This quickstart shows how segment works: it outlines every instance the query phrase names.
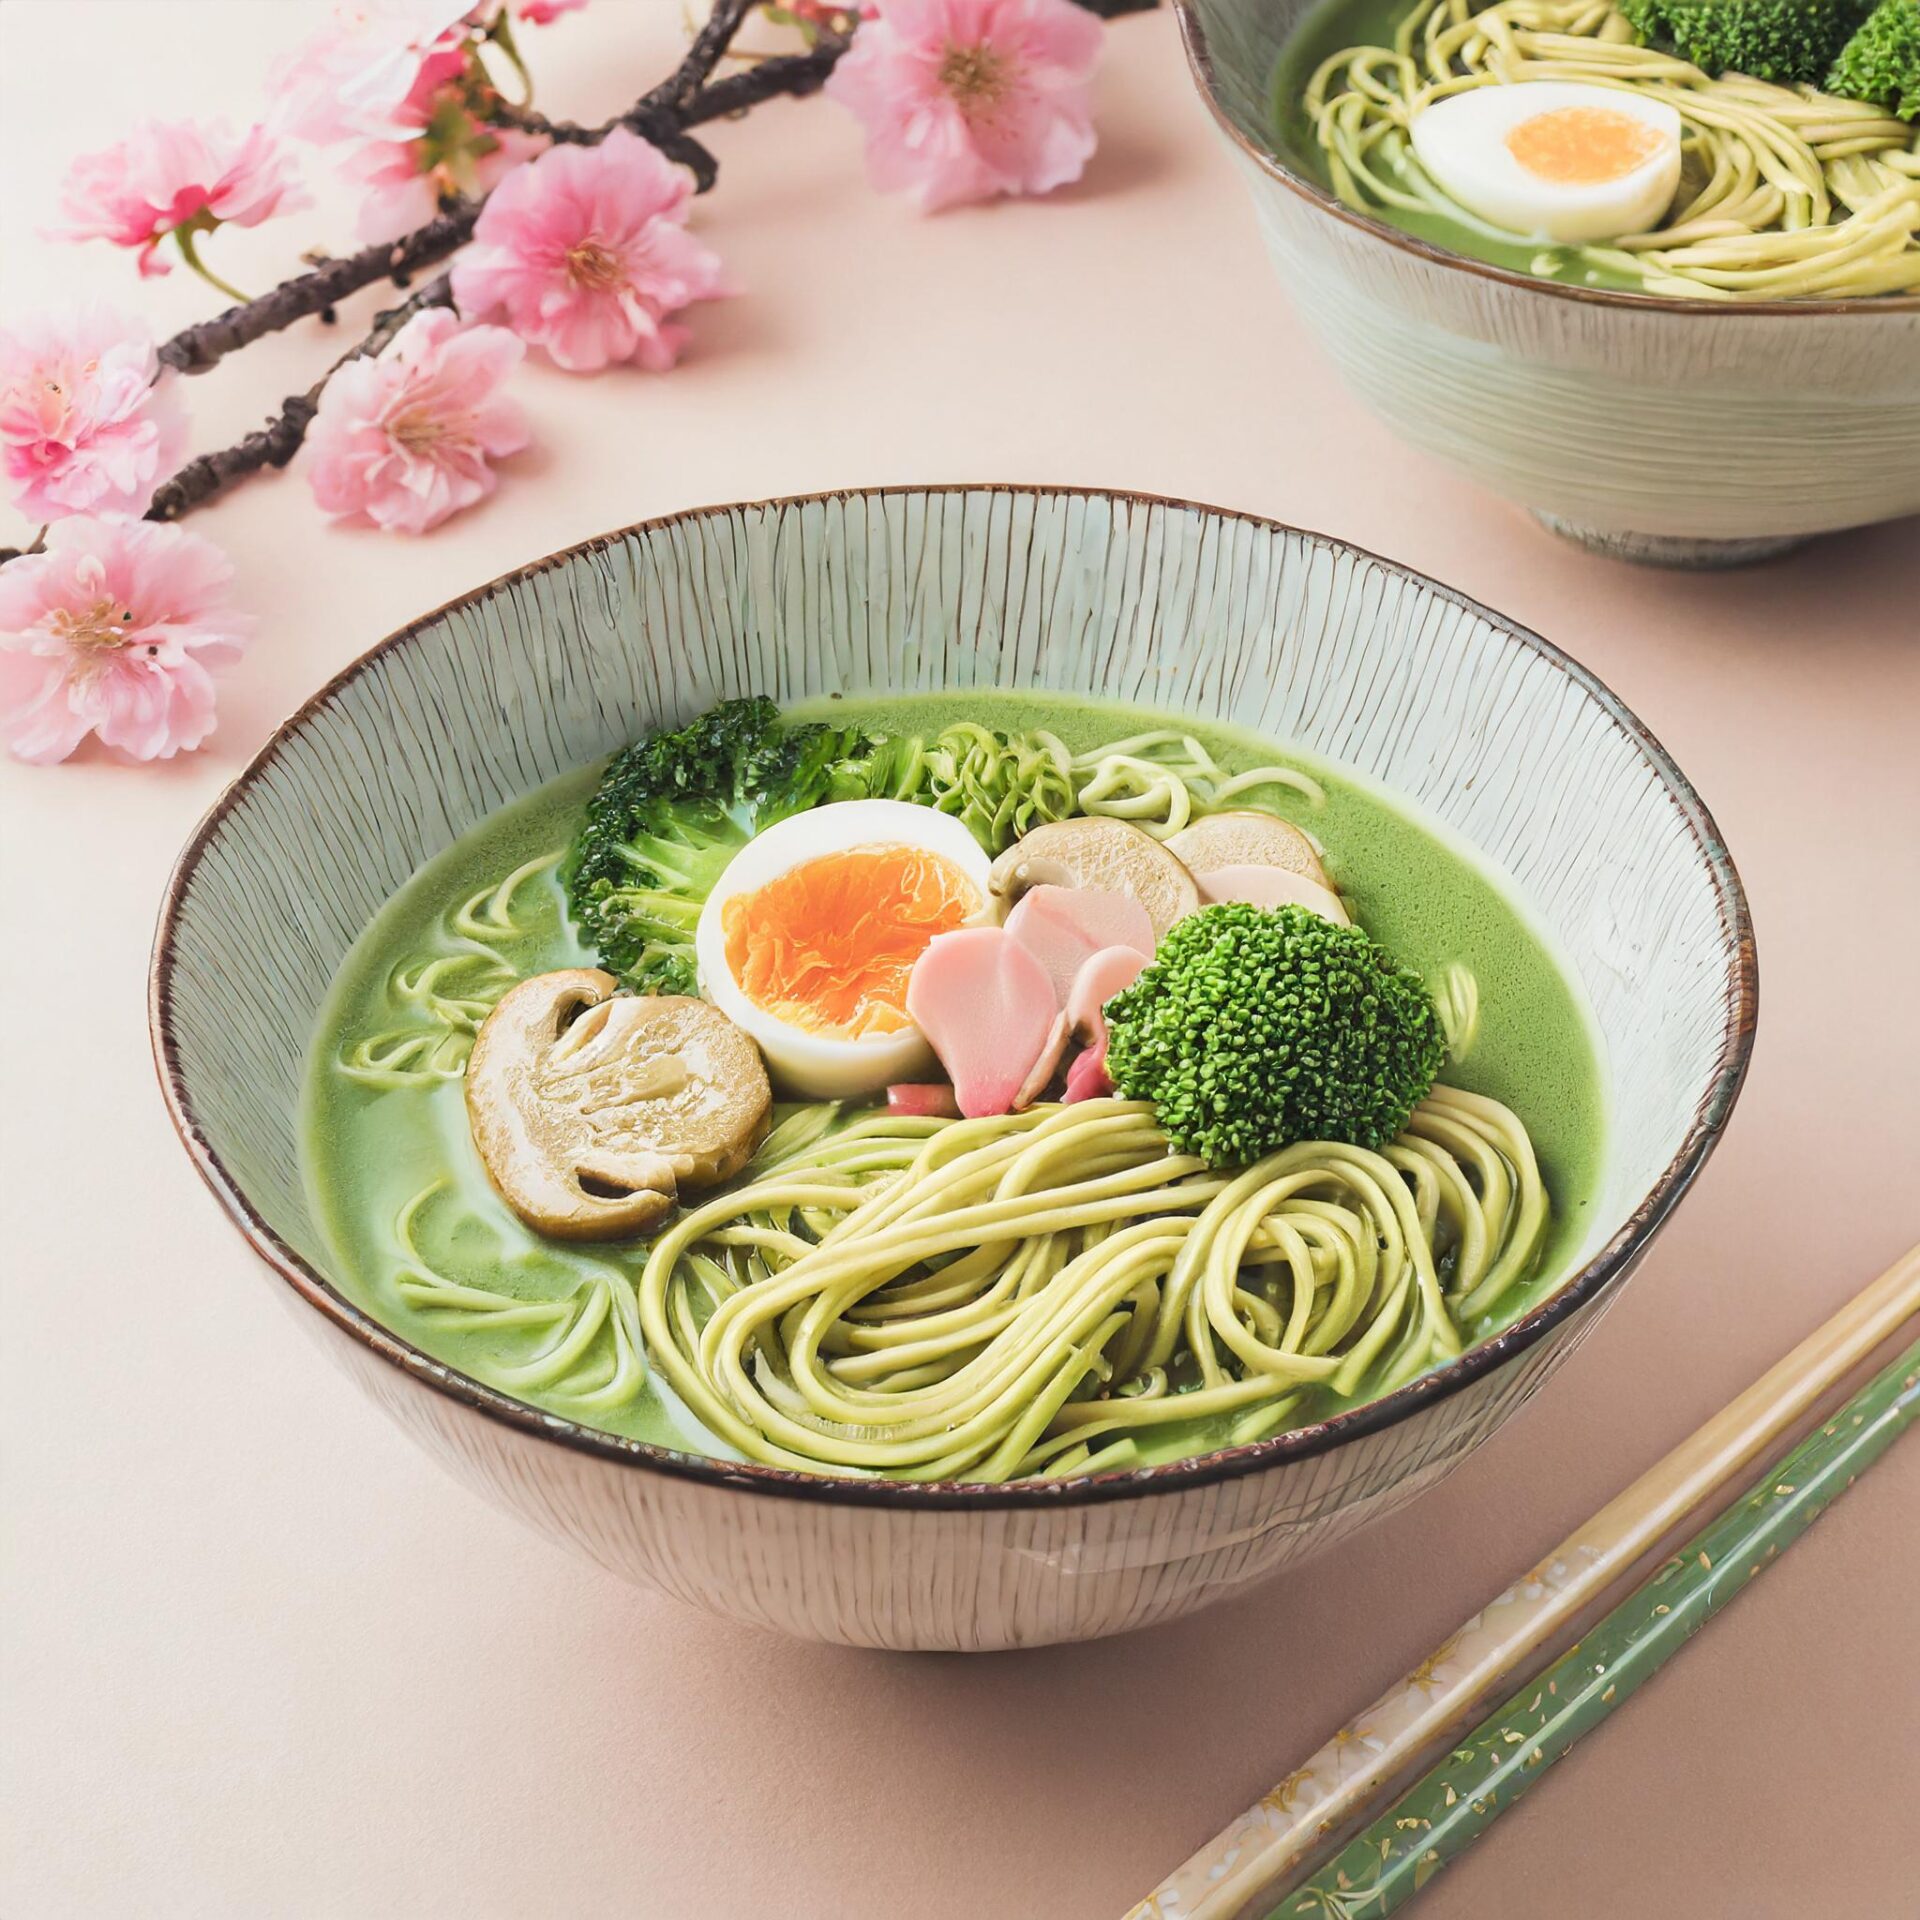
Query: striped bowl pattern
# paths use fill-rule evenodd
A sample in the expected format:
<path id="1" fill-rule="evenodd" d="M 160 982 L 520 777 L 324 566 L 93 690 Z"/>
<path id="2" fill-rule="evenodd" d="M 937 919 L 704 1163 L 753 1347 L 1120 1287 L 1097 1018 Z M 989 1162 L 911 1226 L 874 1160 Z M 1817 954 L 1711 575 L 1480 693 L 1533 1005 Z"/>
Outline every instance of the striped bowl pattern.
<path id="1" fill-rule="evenodd" d="M 1248 178 L 1262 235 L 1289 294 L 1353 390 L 1407 439 L 1576 540 L 1624 558 L 1678 565 L 1740 564 L 1821 533 L 1920 512 L 1920 294 L 1864 300 L 1723 304 L 1574 288 L 1514 273 L 1446 252 L 1344 207 L 1276 151 L 1271 82 L 1282 49 L 1318 0 L 1177 0 L 1193 75 Z"/>
<path id="2" fill-rule="evenodd" d="M 874 1646 L 979 1649 L 1096 1637 L 1175 1616 L 1327 1546 L 1436 1481 L 1520 1405 L 1579 1340 L 1712 1148 L 1738 1090 L 1751 1040 L 1756 982 L 1744 899 L 1709 817 L 1676 769 L 1615 698 L 1546 643 L 1429 580 L 1323 537 L 1186 503 L 1067 490 L 976 487 L 841 494 L 687 513 L 603 537 L 496 582 L 388 639 L 320 692 L 280 730 L 197 830 L 171 880 L 156 940 L 151 1016 L 162 1085 L 187 1151 L 310 1328 L 395 1419 L 466 1481 L 619 1573 L 743 1620 L 813 1637 Z M 990 1488 L 847 1481 L 692 1459 L 598 1433 L 516 1403 L 395 1339 L 338 1294 L 302 1188 L 294 1120 L 304 1052 L 331 974 L 382 903 L 419 865 L 506 801 L 660 723 L 678 721 L 723 695 L 1035 687 L 1135 701 L 1254 727 L 1397 787 L 1509 870 L 1580 972 L 1606 1040 L 1615 1132 L 1607 1190 L 1579 1273 L 1497 1340 L 1368 1408 L 1210 1458 L 1097 1479 Z"/>

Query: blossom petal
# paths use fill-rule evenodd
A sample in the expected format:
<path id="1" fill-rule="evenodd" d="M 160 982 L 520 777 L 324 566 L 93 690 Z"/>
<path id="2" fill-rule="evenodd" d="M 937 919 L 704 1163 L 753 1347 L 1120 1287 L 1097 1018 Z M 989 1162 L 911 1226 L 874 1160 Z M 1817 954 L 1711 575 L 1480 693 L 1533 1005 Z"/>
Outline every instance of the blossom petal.
<path id="1" fill-rule="evenodd" d="M 175 377 L 159 374 L 153 337 L 142 325 L 101 307 L 58 316 L 41 315 L 0 332 L 0 468 L 15 488 L 15 503 L 26 518 L 46 522 L 74 513 L 140 514 L 151 501 L 156 485 L 178 464 L 186 428 Z"/>
<path id="2" fill-rule="evenodd" d="M 1099 21 L 1069 0 L 883 0 L 875 16 L 865 19 L 824 89 L 858 118 L 866 131 L 868 175 L 879 190 L 909 192 L 926 212 L 1000 193 L 1038 195 L 1078 177 L 1094 148 L 1089 87 L 1103 37 Z"/>
<path id="3" fill-rule="evenodd" d="M 233 572 L 225 557 L 207 541 L 174 526 L 68 517 L 51 527 L 44 551 L 20 557 L 0 570 L 0 735 L 17 758 L 42 762 L 66 758 L 91 731 L 116 752 L 140 760 L 164 758 L 200 745 L 214 725 L 214 690 L 209 670 L 235 659 L 251 633 L 251 621 L 227 598 Z"/>
<path id="4" fill-rule="evenodd" d="M 525 355 L 524 343 L 504 328 L 468 325 L 444 307 L 414 315 L 378 357 L 352 361 L 329 378 L 307 439 L 305 459 L 310 486 L 321 510 L 339 517 L 358 517 L 391 532 L 421 533 L 490 494 L 498 483 L 490 461 L 521 450 L 531 438 L 524 412 L 499 390 Z"/>
<path id="5" fill-rule="evenodd" d="M 718 255 L 685 231 L 692 195 L 691 177 L 647 142 L 619 128 L 596 147 L 557 147 L 513 173 L 495 190 L 478 219 L 473 243 L 453 267 L 453 292 L 462 314 L 496 317 L 566 371 L 588 373 L 628 360 L 658 371 L 672 365 L 685 333 L 666 319 L 694 301 L 722 297 L 728 290 Z"/>

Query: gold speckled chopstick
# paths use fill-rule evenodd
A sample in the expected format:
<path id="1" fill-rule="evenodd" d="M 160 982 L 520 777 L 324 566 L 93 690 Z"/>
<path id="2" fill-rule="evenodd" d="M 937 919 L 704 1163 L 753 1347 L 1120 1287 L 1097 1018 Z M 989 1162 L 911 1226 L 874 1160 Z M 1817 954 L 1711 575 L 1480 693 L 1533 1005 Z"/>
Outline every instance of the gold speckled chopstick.
<path id="1" fill-rule="evenodd" d="M 1441 1761 L 1269 1910 L 1268 1920 L 1330 1920 L 1331 1915 L 1384 1920 L 1414 1899 L 1438 1872 L 1474 1844 L 1580 1740 L 1611 1715 L 1737 1595 L 1767 1570 L 1920 1416 L 1920 1344 L 1917 1340 L 1786 1456 L 1775 1459 L 1726 1511 L 1685 1543 L 1572 1647 L 1451 1748 Z"/>
<path id="2" fill-rule="evenodd" d="M 1817 1401 L 1920 1311 L 1920 1248 L 1916 1246 L 1770 1370 L 1465 1624 L 1407 1676 L 1187 1861 L 1127 1916 L 1127 1920 L 1253 1920 L 1269 1911 L 1278 1888 L 1302 1862 L 1376 1805 L 1392 1782 L 1438 1743 L 1459 1733 L 1528 1659 L 1560 1634 L 1585 1607 L 1807 1414 Z"/>

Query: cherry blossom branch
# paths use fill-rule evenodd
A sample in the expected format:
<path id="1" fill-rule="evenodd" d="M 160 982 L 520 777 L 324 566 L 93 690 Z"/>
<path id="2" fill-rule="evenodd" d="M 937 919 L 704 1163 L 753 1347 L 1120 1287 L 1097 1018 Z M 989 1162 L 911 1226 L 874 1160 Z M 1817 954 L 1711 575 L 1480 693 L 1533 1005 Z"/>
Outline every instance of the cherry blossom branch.
<path id="1" fill-rule="evenodd" d="M 682 117 L 682 125 L 696 125 L 742 112 L 767 99 L 782 95 L 803 97 L 819 90 L 850 43 L 836 38 L 825 38 L 806 54 L 770 58 L 703 88 L 687 105 Z"/>
<path id="2" fill-rule="evenodd" d="M 689 49 L 675 73 L 643 99 L 641 105 L 684 110 L 702 88 L 726 52 L 755 0 L 715 0 L 708 18 L 690 44 Z"/>
<path id="3" fill-rule="evenodd" d="M 226 355 L 307 318 L 327 313 L 349 295 L 385 279 L 404 287 L 418 270 L 448 256 L 470 239 L 483 201 L 459 201 L 410 234 L 327 262 L 173 336 L 159 351 L 160 364 L 188 375 L 208 371 Z M 702 90 L 755 0 L 720 0 L 674 73 L 614 120 L 592 127 L 547 121 L 545 116 L 501 102 L 489 117 L 492 123 L 544 134 L 561 143 L 596 144 L 618 125 L 636 131 L 693 168 L 700 192 L 711 189 L 717 170 L 710 153 L 683 135 L 683 127 L 743 109 L 775 93 L 815 91 L 844 47 L 821 48 L 796 60 L 767 63 L 790 71 L 775 75 L 768 90 L 738 97 L 723 84 L 705 90 L 719 101 L 701 100 Z"/>
<path id="4" fill-rule="evenodd" d="M 740 73 L 708 85 L 675 91 L 676 83 L 694 63 L 699 44 L 674 79 L 657 88 L 611 122 L 593 126 L 553 119 L 530 109 L 500 103 L 488 114 L 490 124 L 509 127 L 562 144 L 596 145 L 615 127 L 624 127 L 664 148 L 670 140 L 685 139 L 684 129 L 745 111 L 767 99 L 783 95 L 801 97 L 819 90 L 849 43 L 839 37 L 825 37 L 805 54 L 769 58 Z"/>
<path id="5" fill-rule="evenodd" d="M 227 355 L 304 319 L 328 313 L 348 296 L 384 279 L 404 288 L 416 272 L 454 252 L 470 238 L 483 202 L 464 200 L 397 241 L 377 243 L 288 279 L 263 295 L 181 330 L 158 350 L 161 364 L 187 375 L 208 371 Z M 803 97 L 818 90 L 845 49 L 845 42 L 825 41 L 807 53 L 768 60 L 669 103 L 666 96 L 683 74 L 710 72 L 713 62 L 697 41 L 676 76 L 614 120 L 592 126 L 552 120 L 531 110 L 500 104 L 490 116 L 491 123 L 545 136 L 560 144 L 595 145 L 619 125 L 641 134 L 693 170 L 699 192 L 711 190 L 718 170 L 710 153 L 681 129 L 738 114 L 775 96 Z M 738 29 L 737 9 L 730 5 L 725 15 L 729 33 Z"/>
<path id="6" fill-rule="evenodd" d="M 754 0 L 722 0 L 674 74 L 621 115 L 596 127 L 582 127 L 505 106 L 492 118 L 572 144 L 596 145 L 618 126 L 639 131 L 677 160 L 690 148 L 706 165 L 693 164 L 698 192 L 710 190 L 718 174 L 712 157 L 680 129 L 743 112 L 768 98 L 817 92 L 847 43 L 828 39 L 805 54 L 769 60 L 746 72 L 706 84 Z M 187 373 L 205 371 L 231 351 L 331 306 L 337 298 L 386 277 L 401 282 L 414 269 L 454 251 L 470 237 L 484 201 L 462 202 L 402 239 L 324 264 L 259 298 L 178 334 L 160 350 L 161 362 Z M 441 273 L 407 300 L 377 315 L 370 332 L 303 393 L 288 396 L 271 420 L 233 445 L 191 460 L 158 489 L 146 518 L 174 521 L 257 471 L 287 466 L 305 440 L 327 382 L 343 364 L 381 350 L 418 311 L 451 304 L 449 275 Z"/>
<path id="7" fill-rule="evenodd" d="M 775 96 L 808 96 L 821 88 L 850 43 L 848 35 L 826 30 L 805 53 L 768 58 L 717 80 L 712 76 L 757 0 L 718 0 L 675 71 L 614 118 L 595 127 L 554 119 L 496 96 L 475 108 L 490 125 L 514 128 L 562 145 L 593 146 L 624 127 L 691 169 L 699 193 L 715 185 L 718 162 L 689 129 L 742 113 Z M 188 375 L 203 373 L 252 342 L 316 316 L 332 319 L 335 306 L 350 295 L 384 280 L 405 289 L 415 275 L 461 249 L 472 237 L 486 199 L 446 200 L 435 217 L 397 240 L 375 244 L 340 258 L 317 258 L 304 273 L 178 333 L 157 351 L 161 366 Z M 442 271 L 406 299 L 378 313 L 366 335 L 304 392 L 287 396 L 274 416 L 234 445 L 190 460 L 156 491 L 147 518 L 173 521 L 255 472 L 285 466 L 304 443 L 331 375 L 353 360 L 380 353 L 417 313 L 452 304 L 449 274 Z M 1087 11 L 1105 17 L 1149 9 L 1157 0 L 1076 0 Z M 17 556 L 14 549 L 0 549 L 0 563 Z"/>
<path id="8" fill-rule="evenodd" d="M 694 173 L 698 192 L 709 191 L 717 177 L 717 164 L 708 149 L 685 133 L 690 110 L 756 0 L 718 0 L 676 71 L 614 120 L 594 127 L 552 119 L 525 106 L 498 100 L 487 114 L 488 123 L 542 136 L 558 144 L 595 145 L 618 126 L 644 137 Z"/>
<path id="9" fill-rule="evenodd" d="M 266 293 L 180 331 L 159 348 L 160 363 L 184 374 L 201 374 L 218 364 L 226 355 L 307 318 L 326 313 L 349 295 L 385 279 L 404 287 L 418 270 L 453 253 L 470 238 L 482 203 L 463 201 L 396 241 L 378 243 L 288 279 Z"/>
<path id="10" fill-rule="evenodd" d="M 379 353 L 415 314 L 433 306 L 452 305 L 450 274 L 442 273 L 402 302 L 379 313 L 367 334 L 329 367 L 324 375 L 303 393 L 286 397 L 280 410 L 266 425 L 229 447 L 191 460 L 157 490 L 145 518 L 159 521 L 175 520 L 254 472 L 285 466 L 299 449 L 315 416 L 327 381 L 350 361 Z"/>

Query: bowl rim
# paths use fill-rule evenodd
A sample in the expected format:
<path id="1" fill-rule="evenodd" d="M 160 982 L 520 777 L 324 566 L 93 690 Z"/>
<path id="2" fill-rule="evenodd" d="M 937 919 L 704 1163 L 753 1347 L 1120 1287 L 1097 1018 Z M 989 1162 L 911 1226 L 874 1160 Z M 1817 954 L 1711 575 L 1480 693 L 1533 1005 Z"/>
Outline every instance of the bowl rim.
<path id="1" fill-rule="evenodd" d="M 1250 140 L 1223 107 L 1205 27 L 1198 14 L 1198 0 L 1172 0 L 1190 73 L 1216 124 L 1229 142 L 1261 171 L 1317 211 L 1423 262 L 1525 291 L 1591 306 L 1701 318 L 1760 318 L 1920 314 L 1920 293 L 1877 295 L 1825 300 L 1716 301 L 1573 285 L 1501 267 L 1431 243 L 1348 206 L 1318 184 L 1287 165 L 1277 153 Z"/>
<path id="2" fill-rule="evenodd" d="M 155 1068 L 169 1120 L 197 1171 L 230 1221 L 264 1263 L 338 1331 L 402 1373 L 487 1419 L 598 1459 L 708 1486 L 838 1504 L 936 1511 L 1058 1507 L 1175 1493 L 1291 1464 L 1388 1428 L 1483 1378 L 1536 1344 L 1628 1273 L 1718 1144 L 1747 1073 L 1757 1024 L 1758 969 L 1750 912 L 1740 878 L 1711 814 L 1665 749 L 1626 704 L 1585 667 L 1543 637 L 1425 574 L 1353 543 L 1250 512 L 1134 490 L 1048 484 L 958 483 L 839 489 L 682 509 L 609 531 L 506 572 L 408 622 L 341 668 L 279 725 L 202 816 L 171 870 L 158 913 L 148 975 L 148 1019 Z M 1675 1154 L 1613 1236 L 1522 1318 L 1443 1366 L 1373 1401 L 1289 1432 L 1180 1460 L 1095 1476 L 991 1484 L 844 1478 L 748 1462 L 720 1461 L 604 1432 L 515 1399 L 416 1348 L 352 1303 L 269 1226 L 205 1135 L 184 1082 L 172 1013 L 179 921 L 196 874 L 222 825 L 286 748 L 351 680 L 412 643 L 449 612 L 475 605 L 515 583 L 633 537 L 724 515 L 926 494 L 1100 500 L 1239 522 L 1386 568 L 1479 619 L 1538 656 L 1581 688 L 1641 755 L 1686 823 L 1715 891 L 1725 971 L 1717 1055 Z"/>

